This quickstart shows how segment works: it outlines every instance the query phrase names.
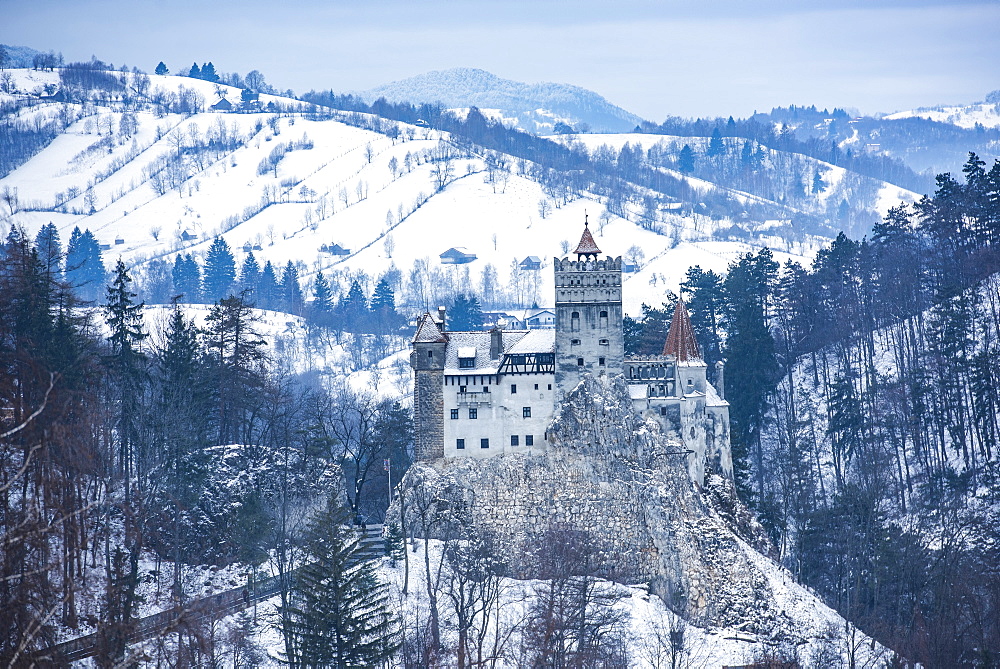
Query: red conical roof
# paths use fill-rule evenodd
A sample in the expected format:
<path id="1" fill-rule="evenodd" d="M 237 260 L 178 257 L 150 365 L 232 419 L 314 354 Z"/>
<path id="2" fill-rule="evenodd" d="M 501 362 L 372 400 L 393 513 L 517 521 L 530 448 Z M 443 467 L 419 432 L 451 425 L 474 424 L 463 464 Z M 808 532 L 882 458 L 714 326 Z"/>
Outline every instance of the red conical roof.
<path id="1" fill-rule="evenodd" d="M 663 355 L 674 355 L 678 361 L 695 360 L 700 360 L 701 356 L 687 309 L 683 301 L 679 299 L 675 309 L 668 334 L 663 351 Z"/>
<path id="2" fill-rule="evenodd" d="M 429 313 L 425 313 L 418 325 L 414 340 L 415 343 L 446 343 L 448 340 L 438 327 Z"/>
<path id="3" fill-rule="evenodd" d="M 579 255 L 597 255 L 601 253 L 601 251 L 597 246 L 593 238 L 586 220 L 585 223 L 585 229 L 578 245 L 574 252 Z"/>

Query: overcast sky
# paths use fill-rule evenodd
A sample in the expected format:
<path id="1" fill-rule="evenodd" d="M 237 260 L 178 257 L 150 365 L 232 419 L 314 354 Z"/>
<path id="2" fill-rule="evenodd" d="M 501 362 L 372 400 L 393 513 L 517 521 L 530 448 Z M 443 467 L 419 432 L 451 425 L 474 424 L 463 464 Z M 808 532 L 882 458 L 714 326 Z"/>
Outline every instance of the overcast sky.
<path id="1" fill-rule="evenodd" d="M 359 90 L 436 69 L 477 66 L 502 77 L 529 82 L 550 81 L 580 85 L 645 118 L 658 121 L 668 116 L 743 116 L 787 104 L 856 108 L 866 113 L 981 100 L 991 90 L 1000 89 L 1000 0 L 973 2 L 935 2 L 916 0 L 700 0 L 354 0 L 0 0 L 0 42 L 62 52 L 67 60 L 98 58 L 151 71 L 161 59 L 174 71 L 211 60 L 219 71 L 261 70 L 272 85 L 301 92 L 314 89 Z"/>

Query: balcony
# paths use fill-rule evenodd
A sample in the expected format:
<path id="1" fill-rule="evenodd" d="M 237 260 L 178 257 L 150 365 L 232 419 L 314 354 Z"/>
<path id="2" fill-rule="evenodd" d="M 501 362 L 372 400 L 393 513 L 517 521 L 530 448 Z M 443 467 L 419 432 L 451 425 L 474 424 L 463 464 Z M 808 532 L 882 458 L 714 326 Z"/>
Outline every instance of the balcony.
<path id="1" fill-rule="evenodd" d="M 458 404 L 464 406 L 489 406 L 492 402 L 492 393 L 476 392 L 467 392 L 463 393 L 458 393 Z"/>

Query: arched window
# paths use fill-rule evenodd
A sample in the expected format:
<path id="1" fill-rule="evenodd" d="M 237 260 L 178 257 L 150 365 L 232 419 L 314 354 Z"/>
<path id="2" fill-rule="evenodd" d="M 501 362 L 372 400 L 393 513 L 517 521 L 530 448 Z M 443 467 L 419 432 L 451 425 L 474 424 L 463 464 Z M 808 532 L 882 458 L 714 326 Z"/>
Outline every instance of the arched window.
<path id="1" fill-rule="evenodd" d="M 575 311 L 571 313 L 571 331 L 580 331 L 580 313 Z"/>
<path id="2" fill-rule="evenodd" d="M 605 310 L 601 310 L 599 316 L 599 324 L 600 328 L 605 329 L 608 327 L 608 312 Z"/>

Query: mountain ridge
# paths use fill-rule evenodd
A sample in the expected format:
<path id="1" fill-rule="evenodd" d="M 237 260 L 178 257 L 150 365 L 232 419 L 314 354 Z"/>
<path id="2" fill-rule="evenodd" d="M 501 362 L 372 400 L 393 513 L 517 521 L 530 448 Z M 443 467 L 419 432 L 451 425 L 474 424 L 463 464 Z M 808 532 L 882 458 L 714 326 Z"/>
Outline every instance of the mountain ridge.
<path id="1" fill-rule="evenodd" d="M 531 84 L 503 78 L 480 68 L 460 67 L 434 71 L 387 83 L 358 93 L 362 97 L 370 102 L 382 96 L 391 102 L 439 102 L 450 108 L 465 108 L 474 106 L 484 109 L 497 109 L 517 116 L 520 126 L 527 130 L 551 132 L 555 122 L 560 120 L 573 124 L 586 123 L 594 130 L 621 132 L 629 131 L 642 122 L 642 118 L 610 102 L 599 94 L 576 85 L 547 82 Z"/>

